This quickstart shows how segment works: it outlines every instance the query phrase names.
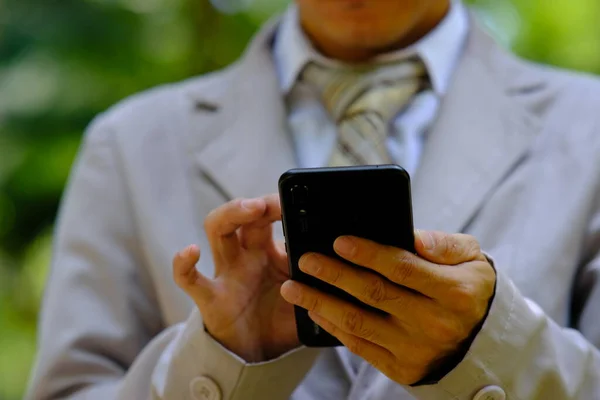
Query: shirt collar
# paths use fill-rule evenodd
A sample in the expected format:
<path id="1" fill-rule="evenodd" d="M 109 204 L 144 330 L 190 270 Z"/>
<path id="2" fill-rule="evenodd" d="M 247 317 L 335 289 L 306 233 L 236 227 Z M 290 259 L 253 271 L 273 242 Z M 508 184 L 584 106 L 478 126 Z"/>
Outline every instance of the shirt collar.
<path id="1" fill-rule="evenodd" d="M 449 12 L 435 28 L 420 40 L 407 48 L 380 55 L 373 60 L 374 63 L 388 63 L 408 58 L 417 55 L 423 60 L 428 71 L 434 92 L 441 96 L 445 95 L 467 36 L 469 28 L 469 22 L 467 10 L 460 0 L 452 0 Z M 296 5 L 292 5 L 288 9 L 283 18 L 275 38 L 273 50 L 274 59 L 281 90 L 286 94 L 292 89 L 300 73 L 308 62 L 315 61 L 334 66 L 343 64 L 323 56 L 314 48 L 301 28 Z"/>

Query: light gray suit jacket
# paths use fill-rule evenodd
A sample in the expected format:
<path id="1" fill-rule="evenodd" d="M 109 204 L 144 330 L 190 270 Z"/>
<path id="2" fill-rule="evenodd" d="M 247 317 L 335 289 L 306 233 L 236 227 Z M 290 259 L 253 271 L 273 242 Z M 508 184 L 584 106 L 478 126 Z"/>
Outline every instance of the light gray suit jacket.
<path id="1" fill-rule="evenodd" d="M 286 117 L 268 48 L 275 27 L 271 24 L 258 34 L 241 60 L 223 71 L 147 92 L 128 100 L 96 119 L 87 133 L 66 194 L 57 231 L 53 264 L 42 311 L 39 355 L 28 397 L 32 399 L 271 399 L 275 400 L 352 399 L 470 399 L 485 386 L 497 384 L 509 399 L 600 399 L 600 84 L 596 79 L 533 65 L 504 52 L 480 28 L 474 27 L 440 116 L 427 141 L 421 165 L 413 181 L 414 218 L 417 228 L 473 233 L 494 259 L 498 273 L 497 293 L 488 317 L 464 361 L 438 384 L 415 388 L 402 388 L 365 364 L 356 378 L 348 371 L 346 349 L 300 349 L 264 364 L 249 365 L 224 350 L 202 330 L 202 318 L 171 278 L 171 257 L 178 249 L 195 242 L 205 251 L 198 268 L 212 276 L 213 266 L 202 225 L 208 212 L 229 199 L 275 193 L 278 175 L 295 165 L 294 150 L 286 129 Z M 496 389 L 487 399 L 502 398 Z"/>

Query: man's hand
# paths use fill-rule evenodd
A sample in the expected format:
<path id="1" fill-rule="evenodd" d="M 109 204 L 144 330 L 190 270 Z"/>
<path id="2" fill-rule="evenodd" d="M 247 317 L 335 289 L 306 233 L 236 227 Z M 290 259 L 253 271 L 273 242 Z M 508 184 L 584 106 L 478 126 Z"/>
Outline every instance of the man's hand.
<path id="1" fill-rule="evenodd" d="M 198 272 L 194 265 L 199 261 L 200 252 L 197 246 L 190 246 L 177 254 L 173 261 L 173 273 L 175 282 L 192 298 L 200 311 L 207 331 L 224 346 L 249 362 L 259 362 L 274 358 L 300 345 L 296 331 L 293 307 L 281 298 L 280 286 L 289 278 L 287 258 L 284 243 L 274 243 L 272 232 L 272 223 L 280 219 L 281 212 L 278 195 L 270 195 L 262 198 L 232 201 L 212 211 L 205 220 L 205 228 L 211 247 L 215 268 L 215 278 L 210 279 Z"/>
<path id="2" fill-rule="evenodd" d="M 442 362 L 455 353 L 485 317 L 495 286 L 495 271 L 481 252 L 478 242 L 472 237 L 460 234 L 450 235 L 437 232 L 417 232 L 416 247 L 418 255 L 392 247 L 384 246 L 362 239 L 351 237 L 339 237 L 334 245 L 336 253 L 347 260 L 368 269 L 360 269 L 322 255 L 306 254 L 300 259 L 300 268 L 305 272 L 342 289 L 365 303 L 389 314 L 385 316 L 370 312 L 294 281 L 285 282 L 281 291 L 286 300 L 307 309 L 312 319 L 324 329 L 339 339 L 349 350 L 363 358 L 391 379 L 401 384 L 414 384 L 436 369 Z"/>

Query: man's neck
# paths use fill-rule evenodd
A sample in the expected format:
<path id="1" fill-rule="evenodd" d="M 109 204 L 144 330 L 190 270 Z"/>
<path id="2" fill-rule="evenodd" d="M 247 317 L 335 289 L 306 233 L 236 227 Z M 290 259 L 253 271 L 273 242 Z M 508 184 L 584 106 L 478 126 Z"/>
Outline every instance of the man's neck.
<path id="1" fill-rule="evenodd" d="M 381 54 L 405 48 L 415 43 L 432 31 L 444 18 L 448 14 L 450 7 L 450 1 L 440 1 L 430 8 L 417 20 L 413 26 L 394 42 L 380 46 L 366 47 L 351 47 L 341 46 L 337 43 L 326 36 L 320 34 L 320 29 L 314 26 L 300 14 L 302 27 L 314 46 L 324 55 L 331 58 L 346 62 L 359 63 L 367 61 Z"/>

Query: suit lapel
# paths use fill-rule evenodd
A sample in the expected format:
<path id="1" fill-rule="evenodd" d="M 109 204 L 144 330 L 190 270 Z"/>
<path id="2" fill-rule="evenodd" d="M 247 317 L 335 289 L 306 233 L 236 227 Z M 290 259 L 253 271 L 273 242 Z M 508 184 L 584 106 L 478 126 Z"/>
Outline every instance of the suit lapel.
<path id="1" fill-rule="evenodd" d="M 504 53 L 472 19 L 469 39 L 449 91 L 441 107 L 440 114 L 427 139 L 419 168 L 413 179 L 413 207 L 415 226 L 424 229 L 435 229 L 451 232 L 462 231 L 494 189 L 526 155 L 531 142 L 539 130 L 538 121 L 513 98 L 520 88 L 538 84 L 533 76 L 525 74 L 511 56 Z M 191 96 L 200 104 L 206 97 L 210 102 L 206 110 L 199 110 L 200 114 L 211 110 L 210 121 L 194 119 L 196 126 L 192 126 L 189 144 L 194 160 L 201 170 L 223 193 L 226 198 L 258 196 L 276 191 L 278 178 L 286 170 L 297 166 L 291 138 L 287 131 L 286 111 L 271 57 L 270 46 L 277 22 L 271 22 L 257 35 L 238 64 L 231 68 L 222 79 L 216 80 L 215 87 L 207 91 L 199 90 Z"/>
<path id="2" fill-rule="evenodd" d="M 209 108 L 198 112 L 213 111 L 212 121 L 198 123 L 203 132 L 192 126 L 190 140 L 192 156 L 204 175 L 229 199 L 240 197 L 254 197 L 276 192 L 278 179 L 283 172 L 296 166 L 291 138 L 287 131 L 285 108 L 271 57 L 270 45 L 276 26 L 274 21 L 259 32 L 238 64 L 233 66 L 219 85 L 226 87 L 219 99 L 209 103 Z M 194 97 L 196 102 L 202 103 L 204 98 L 201 89 Z"/>
<path id="3" fill-rule="evenodd" d="M 465 228 L 489 195 L 525 156 L 532 140 L 538 131 L 537 121 L 511 97 L 510 74 L 508 70 L 512 67 L 511 60 L 472 19 L 470 33 L 463 56 L 459 64 L 449 91 L 443 102 L 439 116 L 427 139 L 420 165 L 413 181 L 414 218 L 416 227 L 423 229 L 434 229 L 449 232 L 460 232 Z"/>

